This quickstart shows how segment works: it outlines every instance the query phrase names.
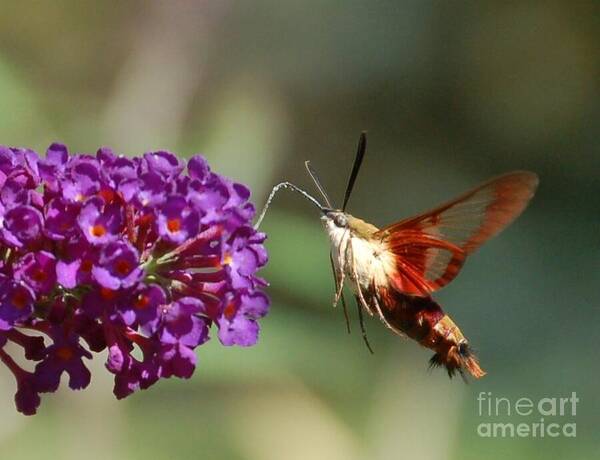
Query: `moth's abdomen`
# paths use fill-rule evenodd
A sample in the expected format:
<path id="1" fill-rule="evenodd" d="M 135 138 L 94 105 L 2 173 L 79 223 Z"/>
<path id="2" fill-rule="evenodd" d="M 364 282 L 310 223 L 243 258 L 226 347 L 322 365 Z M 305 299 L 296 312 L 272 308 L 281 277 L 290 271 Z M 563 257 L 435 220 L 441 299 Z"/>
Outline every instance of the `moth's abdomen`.
<path id="1" fill-rule="evenodd" d="M 391 288 L 387 289 L 378 289 L 379 300 L 384 318 L 392 326 L 423 345 L 429 348 L 433 348 L 436 343 L 436 339 L 432 333 L 433 329 L 445 315 L 440 305 L 435 302 L 431 297 L 416 297 L 404 295 Z"/>
<path id="2" fill-rule="evenodd" d="M 478 361 L 469 348 L 467 341 L 458 327 L 453 321 L 431 297 L 420 297 L 410 296 L 400 293 L 393 289 L 379 289 L 378 298 L 385 321 L 394 329 L 399 330 L 425 347 L 436 352 L 431 361 L 431 365 L 443 365 L 451 376 L 457 371 L 466 370 L 477 379 L 486 374 L 480 367 Z"/>

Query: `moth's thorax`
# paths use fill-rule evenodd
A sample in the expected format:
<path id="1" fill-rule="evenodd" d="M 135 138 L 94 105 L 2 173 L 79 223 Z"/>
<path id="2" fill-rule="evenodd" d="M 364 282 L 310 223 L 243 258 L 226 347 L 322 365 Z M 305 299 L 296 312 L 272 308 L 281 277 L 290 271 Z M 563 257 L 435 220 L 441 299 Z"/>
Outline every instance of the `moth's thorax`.
<path id="1" fill-rule="evenodd" d="M 343 239 L 349 236 L 358 237 L 365 239 L 370 240 L 379 229 L 373 225 L 349 214 L 344 214 L 341 212 L 336 212 L 345 216 L 348 224 L 347 227 L 340 227 L 335 223 L 334 219 L 325 215 L 321 219 L 325 227 L 332 242 L 335 246 L 339 246 Z"/>
<path id="2" fill-rule="evenodd" d="M 349 227 L 338 227 L 334 221 L 326 216 L 322 218 L 325 227 L 331 241 L 333 258 L 336 268 L 344 267 L 346 274 L 351 281 L 352 288 L 356 291 L 354 283 L 354 270 L 358 282 L 364 289 L 368 289 L 374 284 L 378 286 L 387 286 L 390 273 L 394 271 L 394 264 L 393 255 L 386 250 L 385 243 L 379 239 L 374 237 L 377 227 L 347 214 Z"/>

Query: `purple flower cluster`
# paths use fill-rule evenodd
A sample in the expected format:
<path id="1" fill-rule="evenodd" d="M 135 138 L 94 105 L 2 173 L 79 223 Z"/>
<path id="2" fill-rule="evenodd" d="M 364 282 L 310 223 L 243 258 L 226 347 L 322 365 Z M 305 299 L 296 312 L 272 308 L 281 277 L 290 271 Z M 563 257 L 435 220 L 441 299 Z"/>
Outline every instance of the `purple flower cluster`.
<path id="1" fill-rule="evenodd" d="M 211 325 L 216 325 L 221 344 L 251 346 L 258 340 L 258 319 L 267 313 L 269 300 L 262 290 L 267 284 L 255 274 L 267 261 L 263 234 L 256 232 L 250 223 L 254 215 L 247 188 L 211 172 L 205 159 L 196 155 L 184 165 L 170 152 L 159 151 L 132 158 L 117 155 L 104 147 L 94 155 L 80 154 L 70 155 L 64 145 L 52 143 L 43 159 L 31 150 L 0 147 L 0 359 L 14 375 L 17 383 L 16 408 L 26 415 L 35 413 L 40 403 L 40 393 L 56 391 L 63 373 L 67 372 L 71 389 L 84 389 L 92 378 L 84 360 L 107 348 L 106 368 L 115 375 L 114 395 L 119 399 L 171 376 L 190 378 L 196 366 L 195 348 L 208 341 Z M 26 371 L 6 350 L 9 341 L 23 349 L 25 360 L 37 362 Z"/>

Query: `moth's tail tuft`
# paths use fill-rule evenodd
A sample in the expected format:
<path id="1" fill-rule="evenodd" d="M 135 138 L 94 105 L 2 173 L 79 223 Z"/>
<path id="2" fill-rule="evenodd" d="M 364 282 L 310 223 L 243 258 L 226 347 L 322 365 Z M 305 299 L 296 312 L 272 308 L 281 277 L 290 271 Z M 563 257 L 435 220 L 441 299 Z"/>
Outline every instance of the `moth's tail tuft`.
<path id="1" fill-rule="evenodd" d="M 486 375 L 486 371 L 482 370 L 477 359 L 472 353 L 471 355 L 463 359 L 463 365 L 474 378 L 478 379 Z"/>
<path id="2" fill-rule="evenodd" d="M 474 378 L 478 379 L 486 375 L 486 372 L 482 370 L 476 357 L 472 352 L 466 353 L 462 352 L 459 359 L 453 359 L 436 352 L 429 360 L 429 367 L 432 368 L 444 366 L 445 367 L 450 378 L 455 377 L 457 370 L 464 378 L 463 371 L 467 370 Z"/>

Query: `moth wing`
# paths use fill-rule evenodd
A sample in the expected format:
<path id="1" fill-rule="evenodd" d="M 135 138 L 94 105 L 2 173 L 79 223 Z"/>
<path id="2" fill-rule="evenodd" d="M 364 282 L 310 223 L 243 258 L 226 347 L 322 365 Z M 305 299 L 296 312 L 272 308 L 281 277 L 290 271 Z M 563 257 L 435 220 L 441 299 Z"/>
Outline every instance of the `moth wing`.
<path id="1" fill-rule="evenodd" d="M 401 292 L 412 295 L 426 296 L 446 285 L 457 276 L 467 256 L 474 252 L 486 241 L 498 234 L 521 214 L 534 194 L 538 183 L 538 177 L 533 172 L 517 171 L 497 177 L 471 190 L 457 198 L 423 214 L 392 224 L 380 230 L 376 235 L 387 244 L 387 248 L 395 257 L 395 273 L 390 275 L 395 288 Z"/>

